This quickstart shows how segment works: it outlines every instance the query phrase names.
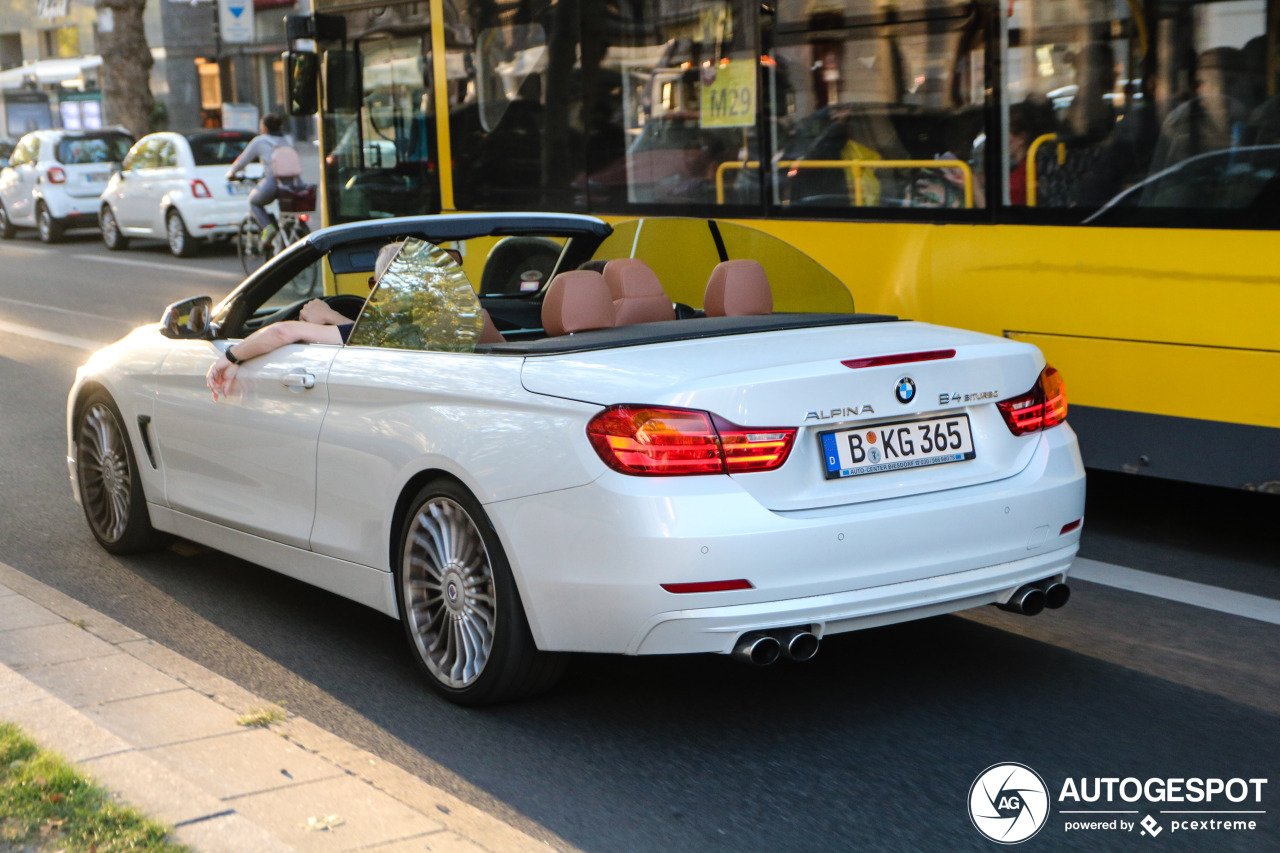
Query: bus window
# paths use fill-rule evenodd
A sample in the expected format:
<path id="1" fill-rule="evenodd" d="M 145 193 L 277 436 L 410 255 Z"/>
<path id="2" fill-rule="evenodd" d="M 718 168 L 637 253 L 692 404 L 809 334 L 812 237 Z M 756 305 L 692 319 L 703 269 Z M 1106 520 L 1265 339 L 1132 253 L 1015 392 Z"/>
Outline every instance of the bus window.
<path id="1" fill-rule="evenodd" d="M 357 110 L 342 104 L 324 114 L 327 155 L 325 172 L 330 223 L 374 218 L 432 213 L 439 211 L 436 168 L 433 161 L 434 125 L 425 111 L 431 94 L 425 83 L 428 57 L 424 50 L 425 35 L 407 38 L 372 38 L 356 42 L 354 60 L 359 63 L 362 99 Z"/>
<path id="2" fill-rule="evenodd" d="M 1280 114 L 1274 80 L 1267 80 L 1266 3 L 1262 0 L 1104 4 L 1077 2 L 1048 5 L 1016 0 L 1011 6 L 1004 100 L 1009 104 L 1004 201 L 1009 205 L 1108 212 L 1088 219 L 1092 223 L 1147 225 L 1256 225 L 1263 196 L 1246 185 L 1266 185 L 1275 155 L 1250 149 L 1280 142 Z M 1252 222 L 1234 222 L 1230 209 Z M 1029 125 L 1021 120 L 1033 114 L 1041 117 Z M 1209 173 L 1219 173 L 1221 180 L 1205 182 Z"/>
<path id="3" fill-rule="evenodd" d="M 907 2 L 890 6 L 869 0 L 845 0 L 821 4 L 778 4 L 771 56 L 777 65 L 778 111 L 769 118 L 774 151 L 773 200 L 780 210 L 804 215 L 862 208 L 960 209 L 983 206 L 980 142 L 984 135 L 985 43 L 990 11 L 982 4 Z"/>
<path id="4" fill-rule="evenodd" d="M 581 130 L 581 74 L 579 64 L 577 5 L 538 0 L 522 5 L 515 14 L 499 13 L 496 5 L 474 4 L 455 7 L 460 23 L 448 31 L 447 47 L 454 202 L 459 210 L 526 209 L 563 210 L 575 207 L 571 181 L 580 167 L 583 138 Z"/>

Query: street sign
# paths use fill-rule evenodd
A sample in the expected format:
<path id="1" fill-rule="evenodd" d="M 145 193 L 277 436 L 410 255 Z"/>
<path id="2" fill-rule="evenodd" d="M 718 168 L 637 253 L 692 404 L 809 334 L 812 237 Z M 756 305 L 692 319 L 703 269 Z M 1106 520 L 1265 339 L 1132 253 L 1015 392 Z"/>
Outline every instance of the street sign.
<path id="1" fill-rule="evenodd" d="M 224 43 L 251 43 L 255 41 L 254 17 L 254 8 L 252 0 L 219 0 L 219 21 L 221 37 Z"/>

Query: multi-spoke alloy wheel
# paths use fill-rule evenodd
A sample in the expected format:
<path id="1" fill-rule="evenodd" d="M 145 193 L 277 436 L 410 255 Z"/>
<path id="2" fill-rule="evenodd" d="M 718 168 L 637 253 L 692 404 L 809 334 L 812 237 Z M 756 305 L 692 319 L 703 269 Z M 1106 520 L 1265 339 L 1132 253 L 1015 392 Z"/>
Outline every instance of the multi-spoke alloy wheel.
<path id="1" fill-rule="evenodd" d="M 110 250 L 121 250 L 127 248 L 129 240 L 121 233 L 118 222 L 112 210 L 108 205 L 104 205 L 100 213 L 100 227 L 105 245 Z"/>
<path id="2" fill-rule="evenodd" d="M 434 687 L 452 701 L 467 705 L 481 705 L 529 695 L 549 688 L 564 670 L 564 656 L 540 652 L 534 643 L 505 553 L 484 511 L 469 492 L 453 480 L 439 480 L 423 488 L 409 505 L 401 533 L 399 558 L 396 570 L 400 614 L 417 660 Z"/>
<path id="3" fill-rule="evenodd" d="M 166 217 L 166 234 L 168 245 L 172 255 L 176 257 L 189 257 L 195 254 L 195 245 L 186 228 L 183 219 L 177 210 L 171 210 Z"/>
<path id="4" fill-rule="evenodd" d="M 78 416 L 76 431 L 76 467 L 82 505 L 91 530 L 103 547 L 114 553 L 126 553 L 154 545 L 156 535 L 150 523 L 135 462 L 118 410 L 106 395 L 99 392 L 90 397 Z"/>
<path id="5" fill-rule="evenodd" d="M 481 535 L 469 514 L 456 501 L 444 496 L 432 498 L 422 505 L 412 520 L 406 543 L 402 581 L 410 628 L 420 656 L 432 675 L 445 685 L 454 689 L 467 687 L 479 677 L 491 655 L 497 619 L 496 600 L 491 563 Z"/>

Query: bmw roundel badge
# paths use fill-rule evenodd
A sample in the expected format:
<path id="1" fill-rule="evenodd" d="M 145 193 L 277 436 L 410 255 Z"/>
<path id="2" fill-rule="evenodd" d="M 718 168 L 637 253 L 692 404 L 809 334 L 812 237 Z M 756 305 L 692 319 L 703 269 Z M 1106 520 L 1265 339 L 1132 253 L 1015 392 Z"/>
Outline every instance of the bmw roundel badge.
<path id="1" fill-rule="evenodd" d="M 909 404 L 914 400 L 916 393 L 916 386 L 913 380 L 909 377 L 902 377 L 898 382 L 895 390 L 895 394 L 898 401 L 904 404 Z"/>

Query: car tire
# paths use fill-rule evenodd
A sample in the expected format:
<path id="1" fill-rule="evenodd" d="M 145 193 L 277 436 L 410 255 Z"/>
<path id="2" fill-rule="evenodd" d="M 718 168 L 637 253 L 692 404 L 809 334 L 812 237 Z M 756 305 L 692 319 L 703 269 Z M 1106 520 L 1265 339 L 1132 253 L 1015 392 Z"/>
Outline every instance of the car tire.
<path id="1" fill-rule="evenodd" d="M 76 474 L 82 508 L 91 531 L 102 547 L 112 554 L 125 554 L 154 549 L 168 539 L 152 527 L 141 482 L 137 460 L 130 443 L 124 421 L 115 403 L 105 391 L 98 390 L 90 394 L 77 409 L 74 424 Z"/>
<path id="2" fill-rule="evenodd" d="M 166 236 L 170 252 L 176 257 L 191 257 L 197 253 L 196 242 L 189 233 L 179 212 L 175 209 L 169 211 L 166 217 Z"/>
<path id="3" fill-rule="evenodd" d="M 457 481 L 442 478 L 430 482 L 414 496 L 403 519 L 395 570 L 399 614 L 416 661 L 437 693 L 460 706 L 480 706 L 530 696 L 550 688 L 560 678 L 568 661 L 566 655 L 541 652 L 536 648 L 507 559 L 493 527 L 477 500 Z"/>
<path id="4" fill-rule="evenodd" d="M 38 206 L 36 216 L 39 239 L 46 244 L 59 242 L 63 236 L 64 225 L 53 217 L 47 206 L 42 201 Z"/>
<path id="5" fill-rule="evenodd" d="M 109 205 L 104 205 L 100 212 L 100 227 L 104 243 L 109 250 L 116 251 L 127 249 L 130 240 L 122 234 L 117 220 Z"/>
<path id="6" fill-rule="evenodd" d="M 16 230 L 7 213 L 7 211 L 1 203 L 0 205 L 0 239 L 8 240 L 14 238 Z"/>

